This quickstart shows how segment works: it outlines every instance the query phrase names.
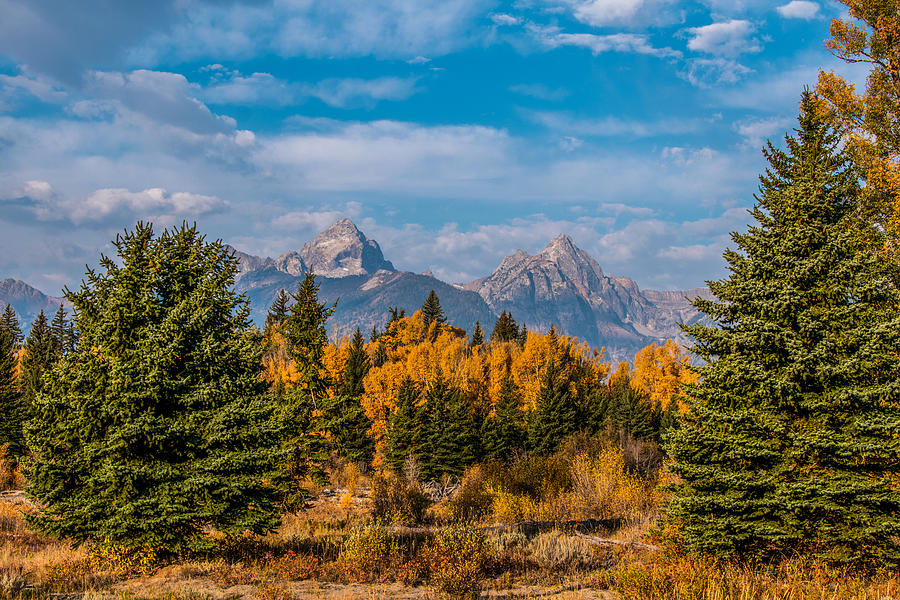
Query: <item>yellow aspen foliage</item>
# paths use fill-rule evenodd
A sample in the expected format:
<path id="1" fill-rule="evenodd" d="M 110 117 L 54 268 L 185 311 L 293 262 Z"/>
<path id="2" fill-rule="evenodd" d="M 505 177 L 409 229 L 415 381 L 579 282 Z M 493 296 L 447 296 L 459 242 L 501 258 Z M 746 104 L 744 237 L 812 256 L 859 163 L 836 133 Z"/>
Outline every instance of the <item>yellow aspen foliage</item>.
<path id="1" fill-rule="evenodd" d="M 661 346 L 654 343 L 640 350 L 634 358 L 634 370 L 630 378 L 631 386 L 647 395 L 652 404 L 659 404 L 664 411 L 677 395 L 678 390 L 683 383 L 692 383 L 698 381 L 698 375 L 690 369 L 690 361 L 688 353 L 677 343 L 670 339 Z M 677 408 L 683 412 L 686 408 L 680 400 Z"/>
<path id="2" fill-rule="evenodd" d="M 632 373 L 628 361 L 620 361 L 616 369 L 610 377 L 609 384 L 612 388 L 626 383 L 630 385 L 632 377 Z"/>
<path id="3" fill-rule="evenodd" d="M 335 397 L 343 387 L 343 377 L 344 371 L 350 352 L 350 337 L 344 337 L 336 344 L 328 344 L 325 348 L 323 361 L 329 378 L 330 384 L 327 390 L 328 397 Z"/>
<path id="4" fill-rule="evenodd" d="M 816 89 L 835 124 L 843 134 L 847 150 L 864 178 L 864 209 L 869 216 L 885 228 L 891 235 L 894 252 L 900 239 L 900 115 L 900 0 L 842 0 L 854 22 L 837 19 L 831 22 L 830 37 L 824 44 L 833 54 L 849 63 L 867 63 L 871 66 L 864 91 L 858 91 L 854 85 L 833 72 L 820 72 Z"/>

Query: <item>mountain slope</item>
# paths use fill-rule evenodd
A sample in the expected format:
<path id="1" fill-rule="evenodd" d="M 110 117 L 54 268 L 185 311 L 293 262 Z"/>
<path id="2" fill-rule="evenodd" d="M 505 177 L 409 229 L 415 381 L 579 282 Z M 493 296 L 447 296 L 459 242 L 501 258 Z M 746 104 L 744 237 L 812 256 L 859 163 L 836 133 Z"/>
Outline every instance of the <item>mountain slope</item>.
<path id="1" fill-rule="evenodd" d="M 65 299 L 47 295 L 23 281 L 8 278 L 0 281 L 0 312 L 4 309 L 6 304 L 10 304 L 17 314 L 22 331 L 26 332 L 30 329 L 31 325 L 42 309 L 45 313 L 48 320 L 52 320 L 54 314 L 62 304 L 71 317 L 71 304 Z"/>

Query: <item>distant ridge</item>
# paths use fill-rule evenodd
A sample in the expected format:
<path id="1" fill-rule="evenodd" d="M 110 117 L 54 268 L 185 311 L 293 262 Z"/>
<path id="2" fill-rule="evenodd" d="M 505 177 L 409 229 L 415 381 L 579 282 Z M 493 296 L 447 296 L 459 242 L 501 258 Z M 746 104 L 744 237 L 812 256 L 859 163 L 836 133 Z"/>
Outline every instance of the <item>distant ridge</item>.
<path id="1" fill-rule="evenodd" d="M 0 312 L 9 304 L 15 310 L 23 332 L 27 332 L 42 309 L 45 313 L 49 321 L 53 316 L 61 304 L 71 315 L 71 304 L 66 300 L 59 297 L 49 296 L 23 281 L 10 278 L 0 280 Z"/>
<path id="2" fill-rule="evenodd" d="M 300 251 L 287 252 L 276 259 L 256 257 L 236 251 L 242 265 L 236 287 L 251 299 L 253 319 L 260 324 L 279 289 L 293 290 L 302 276 L 311 268 L 317 275 L 321 298 L 331 302 L 338 300 L 337 310 L 330 320 L 330 336 L 348 335 L 357 326 L 367 333 L 373 326 L 382 327 L 387 320 L 389 307 L 398 306 L 410 313 L 419 308 L 430 290 L 435 289 L 452 324 L 470 330 L 477 319 L 489 334 L 495 317 L 504 310 L 511 312 L 516 320 L 535 330 L 546 330 L 553 324 L 561 334 L 573 335 L 596 346 L 605 346 L 612 360 L 630 360 L 641 347 L 670 338 L 685 342 L 677 323 L 694 323 L 701 317 L 684 297 L 710 297 L 707 287 L 683 291 L 641 290 L 631 278 L 605 275 L 599 264 L 567 235 L 560 234 L 534 257 L 521 250 L 504 258 L 493 273 L 469 283 L 451 285 L 436 279 L 430 271 L 420 274 L 398 271 L 384 256 L 377 242 L 366 237 L 350 219 L 341 219 L 305 244 Z"/>

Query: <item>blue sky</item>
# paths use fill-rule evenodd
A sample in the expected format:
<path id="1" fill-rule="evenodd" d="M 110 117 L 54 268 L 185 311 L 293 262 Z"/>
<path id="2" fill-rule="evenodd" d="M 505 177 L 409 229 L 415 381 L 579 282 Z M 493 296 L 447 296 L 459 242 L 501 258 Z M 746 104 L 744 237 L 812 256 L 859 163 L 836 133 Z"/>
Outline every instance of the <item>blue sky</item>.
<path id="1" fill-rule="evenodd" d="M 467 281 L 485 275 L 518 247 L 534 253 L 559 232 L 568 233 L 611 274 L 633 277 L 643 288 L 689 288 L 725 274 L 721 254 L 732 230 L 744 229 L 763 162 L 759 149 L 767 138 L 779 139 L 792 127 L 802 86 L 814 83 L 819 69 L 835 70 L 858 82 L 865 72 L 835 60 L 822 46 L 831 19 L 843 15 L 843 6 L 832 1 L 494 0 L 236 0 L 84 1 L 0 0 L 0 277 L 19 277 L 51 293 L 79 280 L 86 264 L 95 265 L 117 232 L 143 218 L 162 226 L 196 219 L 202 230 L 248 252 L 274 256 L 297 248 L 334 220 L 350 216 L 398 268 L 420 272 L 429 269 L 446 281 Z"/>

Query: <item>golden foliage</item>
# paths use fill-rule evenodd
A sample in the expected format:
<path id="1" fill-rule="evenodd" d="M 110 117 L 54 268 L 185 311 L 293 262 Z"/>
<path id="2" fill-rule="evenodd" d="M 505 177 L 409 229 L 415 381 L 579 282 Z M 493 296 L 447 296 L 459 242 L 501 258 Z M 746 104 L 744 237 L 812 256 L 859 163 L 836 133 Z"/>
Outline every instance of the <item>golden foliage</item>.
<path id="1" fill-rule="evenodd" d="M 832 22 L 826 46 L 833 54 L 850 63 L 868 63 L 871 67 L 864 92 L 859 93 L 854 85 L 833 72 L 820 72 L 816 89 L 837 126 L 843 134 L 849 154 L 861 170 L 865 181 L 864 194 L 865 210 L 891 234 L 895 245 L 900 233 L 900 119 L 900 0 L 841 0 L 848 8 L 849 15 L 858 22 L 837 19 Z"/>
<path id="2" fill-rule="evenodd" d="M 667 409 L 670 403 L 675 399 L 682 384 L 697 382 L 699 375 L 690 369 L 690 358 L 680 345 L 670 339 L 662 346 L 654 343 L 644 348 L 637 353 L 634 360 L 634 371 L 631 377 L 631 385 L 648 396 L 652 405 L 659 404 L 663 410 Z M 680 400 L 678 406 L 681 412 L 686 411 L 686 407 Z"/>

